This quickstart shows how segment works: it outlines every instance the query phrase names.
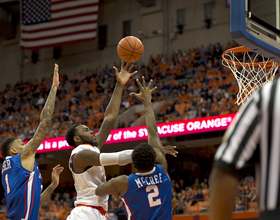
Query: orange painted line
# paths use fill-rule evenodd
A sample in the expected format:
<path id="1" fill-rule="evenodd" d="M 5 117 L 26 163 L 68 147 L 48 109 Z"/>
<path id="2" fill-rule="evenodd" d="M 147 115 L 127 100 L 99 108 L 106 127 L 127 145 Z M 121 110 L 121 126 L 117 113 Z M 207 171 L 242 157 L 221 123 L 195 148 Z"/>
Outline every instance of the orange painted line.
<path id="1" fill-rule="evenodd" d="M 207 214 L 204 214 L 200 215 L 176 215 L 172 216 L 172 220 L 192 220 L 196 219 L 203 220 L 210 220 L 210 216 Z M 197 217 L 198 216 L 200 217 Z"/>
<path id="2" fill-rule="evenodd" d="M 210 218 L 209 214 L 202 214 L 198 215 L 176 215 L 172 216 L 172 220 L 197 220 L 195 219 L 204 220 L 210 220 Z M 232 215 L 232 219 L 241 219 L 248 218 L 246 219 L 254 218 L 258 218 L 259 216 L 259 212 L 255 211 L 248 211 L 244 212 L 234 212 Z M 199 216 L 198 218 L 196 217 Z"/>
<path id="3" fill-rule="evenodd" d="M 259 213 L 256 211 L 249 211 L 245 212 L 236 212 L 232 214 L 232 219 L 237 219 L 252 218 L 257 218 L 259 217 Z"/>

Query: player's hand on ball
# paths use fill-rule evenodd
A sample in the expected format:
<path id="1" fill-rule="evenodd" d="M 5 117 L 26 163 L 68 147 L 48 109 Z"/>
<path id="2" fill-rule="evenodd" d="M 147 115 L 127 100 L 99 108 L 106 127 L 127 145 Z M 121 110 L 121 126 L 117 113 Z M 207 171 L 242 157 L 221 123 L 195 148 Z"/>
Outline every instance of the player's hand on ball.
<path id="1" fill-rule="evenodd" d="M 57 187 L 59 183 L 59 176 L 62 172 L 64 169 L 64 167 L 61 167 L 59 163 L 58 165 L 54 167 L 51 175 L 52 179 L 52 185 L 55 187 Z"/>
<path id="2" fill-rule="evenodd" d="M 139 94 L 133 92 L 129 94 L 135 97 L 141 101 L 142 102 L 147 101 L 151 101 L 151 95 L 154 90 L 156 90 L 157 87 L 155 85 L 155 87 L 151 89 L 151 85 L 153 81 L 154 80 L 150 80 L 149 84 L 148 85 L 147 87 L 146 85 L 145 78 L 146 77 L 142 76 L 142 84 L 143 84 L 142 86 L 138 79 L 136 79 L 136 81 L 140 89 L 140 93 L 137 93 Z"/>
<path id="3" fill-rule="evenodd" d="M 54 73 L 53 78 L 53 86 L 57 86 L 58 88 L 59 84 L 59 79 L 58 68 L 59 66 L 55 63 Z"/>
<path id="4" fill-rule="evenodd" d="M 122 59 L 121 71 L 119 72 L 117 68 L 114 65 L 113 68 L 115 69 L 116 79 L 117 77 L 117 82 L 124 86 L 127 83 L 131 76 L 132 76 L 138 72 L 136 71 L 135 70 L 132 74 L 131 71 L 134 65 L 133 64 L 129 66 L 130 63 L 128 62 L 125 67 L 124 65 L 124 61 Z"/>
<path id="5" fill-rule="evenodd" d="M 165 154 L 168 154 L 174 156 L 172 157 L 177 157 L 178 151 L 175 150 L 176 146 L 172 146 L 168 145 L 169 146 L 163 146 L 164 150 L 165 150 Z"/>

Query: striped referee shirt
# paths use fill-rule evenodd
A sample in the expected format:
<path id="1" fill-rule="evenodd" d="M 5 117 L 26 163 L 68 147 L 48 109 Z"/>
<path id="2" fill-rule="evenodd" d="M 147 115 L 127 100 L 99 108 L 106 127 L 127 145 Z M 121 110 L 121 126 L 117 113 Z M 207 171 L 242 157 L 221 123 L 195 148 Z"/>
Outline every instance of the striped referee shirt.
<path id="1" fill-rule="evenodd" d="M 280 78 L 272 82 L 266 84 L 252 96 L 252 98 L 239 110 L 239 114 L 233 121 L 223 137 L 223 141 L 216 153 L 214 167 L 228 171 L 240 179 L 242 170 L 246 164 L 258 164 L 256 167 L 256 177 L 259 199 L 259 208 L 260 212 L 277 210 L 280 214 L 280 135 Z"/>

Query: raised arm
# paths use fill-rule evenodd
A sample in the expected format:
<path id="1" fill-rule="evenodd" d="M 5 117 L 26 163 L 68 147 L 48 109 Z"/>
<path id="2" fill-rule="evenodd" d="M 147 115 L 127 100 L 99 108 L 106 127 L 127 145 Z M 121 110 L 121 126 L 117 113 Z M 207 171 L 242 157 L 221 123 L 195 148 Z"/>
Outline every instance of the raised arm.
<path id="1" fill-rule="evenodd" d="M 124 61 L 122 61 L 121 71 L 119 73 L 117 68 L 115 67 L 114 67 L 117 80 L 114 91 L 112 95 L 111 99 L 106 109 L 104 119 L 100 129 L 97 135 L 96 134 L 98 146 L 100 149 L 104 144 L 107 139 L 109 134 L 111 131 L 116 120 L 118 115 L 121 102 L 121 98 L 124 86 L 126 84 L 130 77 L 134 75 L 137 71 L 130 73 L 134 65 L 133 64 L 128 68 L 129 64 L 128 62 L 124 68 Z"/>
<path id="2" fill-rule="evenodd" d="M 27 144 L 24 148 L 22 153 L 21 156 L 21 160 L 22 166 L 26 169 L 30 171 L 32 171 L 34 167 L 35 158 L 35 154 L 38 147 L 39 147 L 48 131 L 48 127 L 51 125 L 51 121 L 53 116 L 56 95 L 59 84 L 58 64 L 55 64 L 53 79 L 53 83 L 51 89 L 44 107 L 41 113 L 40 119 L 40 123 L 33 137 Z"/>
<path id="3" fill-rule="evenodd" d="M 51 175 L 52 177 L 52 183 L 41 193 L 40 204 L 41 205 L 47 200 L 57 186 L 58 186 L 59 182 L 59 176 L 62 172 L 64 169 L 62 166 L 61 168 L 59 163 L 58 165 L 54 167 Z"/>
<path id="4" fill-rule="evenodd" d="M 152 79 L 150 82 L 148 86 L 146 86 L 146 84 L 144 76 L 142 78 L 142 86 L 138 79 L 136 80 L 138 85 L 140 88 L 140 92 L 139 94 L 133 93 L 130 94 L 134 96 L 144 103 L 144 105 L 145 119 L 148 132 L 148 142 L 155 150 L 157 154 L 156 163 L 163 167 L 167 174 L 167 162 L 165 156 L 165 149 L 164 149 L 159 137 L 156 124 L 156 120 L 155 117 L 151 100 L 151 96 L 152 92 L 157 88 L 155 86 L 152 90 L 151 87 Z"/>

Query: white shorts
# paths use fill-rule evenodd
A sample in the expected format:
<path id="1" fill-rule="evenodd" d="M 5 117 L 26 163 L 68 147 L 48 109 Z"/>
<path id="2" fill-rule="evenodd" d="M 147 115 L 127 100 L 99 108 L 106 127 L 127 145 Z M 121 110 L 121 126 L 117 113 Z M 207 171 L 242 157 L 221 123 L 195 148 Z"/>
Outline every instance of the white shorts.
<path id="1" fill-rule="evenodd" d="M 68 215 L 67 220 L 107 220 L 107 217 L 106 217 L 100 213 L 97 209 L 91 208 L 92 207 L 78 206 L 80 207 L 75 207 L 71 212 L 69 216 Z"/>

